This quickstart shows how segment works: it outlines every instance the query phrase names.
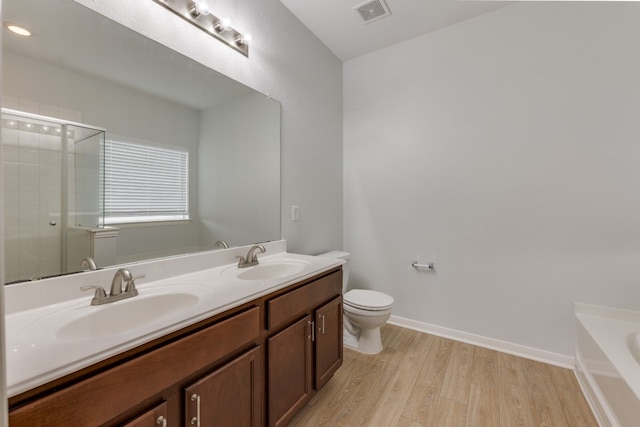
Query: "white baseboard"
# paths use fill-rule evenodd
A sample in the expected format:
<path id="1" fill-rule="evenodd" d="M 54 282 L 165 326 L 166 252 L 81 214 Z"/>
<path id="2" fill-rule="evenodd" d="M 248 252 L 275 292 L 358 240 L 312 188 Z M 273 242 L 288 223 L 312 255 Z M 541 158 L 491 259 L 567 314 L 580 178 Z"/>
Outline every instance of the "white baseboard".
<path id="1" fill-rule="evenodd" d="M 426 333 L 498 351 L 564 368 L 574 369 L 575 365 L 575 358 L 573 357 L 521 345 L 465 332 L 391 315 L 388 323 Z"/>

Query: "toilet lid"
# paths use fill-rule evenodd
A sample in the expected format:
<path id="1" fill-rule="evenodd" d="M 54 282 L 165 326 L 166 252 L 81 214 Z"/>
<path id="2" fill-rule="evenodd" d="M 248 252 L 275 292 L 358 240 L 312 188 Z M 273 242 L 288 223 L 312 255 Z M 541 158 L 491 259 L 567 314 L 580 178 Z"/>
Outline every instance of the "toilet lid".
<path id="1" fill-rule="evenodd" d="M 349 291 L 342 296 L 345 303 L 351 306 L 362 309 L 379 310 L 391 307 L 394 301 L 392 297 L 384 293 L 371 290 L 355 289 Z"/>

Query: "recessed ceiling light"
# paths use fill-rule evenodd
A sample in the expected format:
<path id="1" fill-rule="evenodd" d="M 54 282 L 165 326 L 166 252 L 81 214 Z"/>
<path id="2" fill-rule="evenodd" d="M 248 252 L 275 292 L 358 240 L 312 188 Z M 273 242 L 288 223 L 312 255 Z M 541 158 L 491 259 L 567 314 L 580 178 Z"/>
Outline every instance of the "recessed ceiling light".
<path id="1" fill-rule="evenodd" d="M 32 35 L 31 31 L 21 26 L 15 24 L 9 23 L 5 23 L 5 26 L 7 29 L 15 34 L 26 37 L 28 37 Z"/>

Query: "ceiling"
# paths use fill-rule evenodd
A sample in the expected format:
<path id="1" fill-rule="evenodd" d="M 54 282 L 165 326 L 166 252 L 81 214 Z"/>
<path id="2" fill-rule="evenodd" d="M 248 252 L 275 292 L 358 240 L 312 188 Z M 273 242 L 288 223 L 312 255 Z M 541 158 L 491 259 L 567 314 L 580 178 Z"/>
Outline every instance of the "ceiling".
<path id="1" fill-rule="evenodd" d="M 467 1 L 445 0 L 385 0 L 391 14 L 381 19 L 366 23 L 354 8 L 368 2 L 367 0 L 279 0 L 306 26 L 341 60 L 345 61 L 403 41 L 437 30 L 510 4 L 504 1 Z"/>

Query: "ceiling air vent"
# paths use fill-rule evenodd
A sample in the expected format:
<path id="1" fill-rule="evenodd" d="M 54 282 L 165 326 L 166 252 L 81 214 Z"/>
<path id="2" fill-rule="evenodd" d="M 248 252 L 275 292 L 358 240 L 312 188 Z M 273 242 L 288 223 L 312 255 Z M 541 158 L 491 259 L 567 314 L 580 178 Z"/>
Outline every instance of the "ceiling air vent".
<path id="1" fill-rule="evenodd" d="M 385 17 L 391 15 L 391 12 L 386 4 L 383 0 L 374 0 L 372 1 L 368 1 L 354 8 L 360 15 L 364 21 L 367 24 Z"/>

